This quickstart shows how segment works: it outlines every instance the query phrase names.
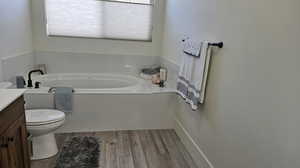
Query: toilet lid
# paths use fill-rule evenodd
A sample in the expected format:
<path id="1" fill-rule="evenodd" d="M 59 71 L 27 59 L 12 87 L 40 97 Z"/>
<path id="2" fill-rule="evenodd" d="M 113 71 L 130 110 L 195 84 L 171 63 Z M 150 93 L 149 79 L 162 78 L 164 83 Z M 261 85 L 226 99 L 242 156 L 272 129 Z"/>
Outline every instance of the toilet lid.
<path id="1" fill-rule="evenodd" d="M 36 109 L 32 110 L 26 110 L 26 121 L 27 125 L 45 124 L 50 123 L 57 122 L 65 119 L 65 113 L 61 112 L 61 111 L 50 109 Z"/>

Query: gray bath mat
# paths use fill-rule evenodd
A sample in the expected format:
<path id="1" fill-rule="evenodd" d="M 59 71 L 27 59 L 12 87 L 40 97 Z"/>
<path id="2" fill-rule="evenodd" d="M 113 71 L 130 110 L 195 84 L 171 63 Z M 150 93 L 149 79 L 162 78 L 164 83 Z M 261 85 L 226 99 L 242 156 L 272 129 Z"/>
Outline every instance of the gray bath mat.
<path id="1" fill-rule="evenodd" d="M 55 168 L 98 168 L 98 162 L 100 153 L 98 140 L 94 137 L 81 136 L 75 137 L 73 137 L 65 142 L 57 159 Z"/>

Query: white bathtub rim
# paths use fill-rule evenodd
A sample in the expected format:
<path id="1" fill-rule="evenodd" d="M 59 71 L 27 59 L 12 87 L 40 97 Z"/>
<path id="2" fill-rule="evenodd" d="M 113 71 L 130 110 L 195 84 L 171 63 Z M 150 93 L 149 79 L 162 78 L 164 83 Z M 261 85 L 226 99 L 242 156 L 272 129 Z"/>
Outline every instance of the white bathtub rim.
<path id="1" fill-rule="evenodd" d="M 166 82 L 166 86 L 162 88 L 158 86 L 151 83 L 151 81 L 145 80 L 141 78 L 129 75 L 118 74 L 102 73 L 52 73 L 50 74 L 34 76 L 32 81 L 38 81 L 42 79 L 43 78 L 55 77 L 59 79 L 66 77 L 76 76 L 80 76 L 82 75 L 89 78 L 100 77 L 116 78 L 136 80 L 134 81 L 138 82 L 134 85 L 126 87 L 116 88 L 93 88 L 89 89 L 83 88 L 74 88 L 75 90 L 74 94 L 145 94 L 166 93 L 176 93 L 175 84 L 174 86 L 174 81 L 170 81 Z M 48 91 L 49 91 L 49 87 L 42 87 L 38 89 L 32 89 L 34 88 L 27 89 L 26 93 L 39 94 L 49 94 Z"/>
<path id="2" fill-rule="evenodd" d="M 134 76 L 119 74 L 98 73 L 55 73 L 57 74 L 52 73 L 54 74 L 49 74 L 41 75 L 33 77 L 33 81 L 38 81 L 43 83 L 43 81 L 48 82 L 59 80 L 80 80 L 84 81 L 93 80 L 114 80 L 131 84 L 131 85 L 125 87 L 107 88 L 98 88 L 101 89 L 109 90 L 112 89 L 128 89 L 141 85 L 142 82 L 144 82 L 143 80 Z M 76 88 L 79 89 L 91 89 L 89 88 Z M 99 89 L 97 88 L 90 88 L 93 89 Z"/>

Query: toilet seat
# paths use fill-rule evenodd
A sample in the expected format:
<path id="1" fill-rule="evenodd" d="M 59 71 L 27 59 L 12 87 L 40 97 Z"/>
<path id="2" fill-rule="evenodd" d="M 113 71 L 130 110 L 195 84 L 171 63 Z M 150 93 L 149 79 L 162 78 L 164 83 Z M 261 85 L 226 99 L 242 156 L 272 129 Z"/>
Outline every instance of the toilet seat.
<path id="1" fill-rule="evenodd" d="M 25 111 L 26 117 L 26 125 L 29 126 L 37 126 L 51 124 L 58 122 L 64 121 L 65 119 L 65 113 L 62 112 L 57 110 L 51 109 L 34 109 L 32 110 L 27 110 Z"/>

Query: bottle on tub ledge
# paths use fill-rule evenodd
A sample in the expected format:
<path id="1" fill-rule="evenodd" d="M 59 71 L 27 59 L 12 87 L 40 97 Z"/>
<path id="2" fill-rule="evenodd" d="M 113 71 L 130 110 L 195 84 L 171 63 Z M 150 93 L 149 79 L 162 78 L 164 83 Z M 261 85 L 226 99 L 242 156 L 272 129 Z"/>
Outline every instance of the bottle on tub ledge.
<path id="1" fill-rule="evenodd" d="M 165 87 L 165 83 L 167 80 L 167 69 L 163 68 L 160 68 L 159 73 L 156 74 L 152 76 L 152 83 L 158 85 L 160 86 L 158 87 Z"/>
<path id="2" fill-rule="evenodd" d="M 159 86 L 162 87 L 166 86 L 165 85 L 166 80 L 167 82 L 167 69 L 165 68 L 160 68 L 160 75 L 159 73 L 160 79 Z"/>
<path id="3" fill-rule="evenodd" d="M 150 68 L 145 68 L 141 70 L 140 77 L 146 80 L 151 80 L 152 83 L 161 86 L 159 87 L 163 87 L 165 86 L 164 84 L 167 79 L 167 69 L 160 66 L 154 66 Z"/>

